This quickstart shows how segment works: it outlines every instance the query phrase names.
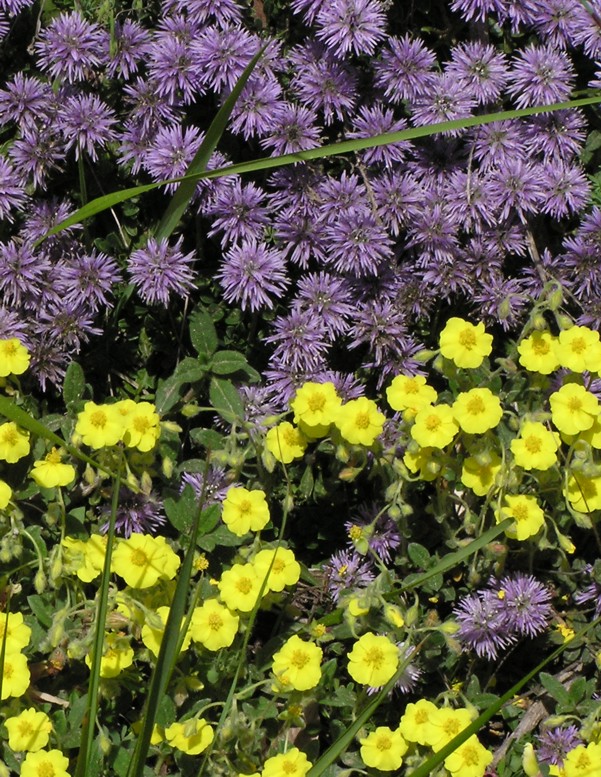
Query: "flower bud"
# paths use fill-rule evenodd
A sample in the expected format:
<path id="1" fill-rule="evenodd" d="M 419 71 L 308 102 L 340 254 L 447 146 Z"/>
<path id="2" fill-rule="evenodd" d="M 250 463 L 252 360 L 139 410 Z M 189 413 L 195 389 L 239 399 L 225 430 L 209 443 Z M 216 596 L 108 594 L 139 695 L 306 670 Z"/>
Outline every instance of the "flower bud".
<path id="1" fill-rule="evenodd" d="M 526 743 L 524 746 L 522 758 L 522 766 L 525 774 L 529 777 L 537 777 L 540 773 L 539 767 L 532 743 Z"/>
<path id="2" fill-rule="evenodd" d="M 47 584 L 47 579 L 44 571 L 40 568 L 37 572 L 34 578 L 34 587 L 37 593 L 41 594 L 45 591 Z"/>

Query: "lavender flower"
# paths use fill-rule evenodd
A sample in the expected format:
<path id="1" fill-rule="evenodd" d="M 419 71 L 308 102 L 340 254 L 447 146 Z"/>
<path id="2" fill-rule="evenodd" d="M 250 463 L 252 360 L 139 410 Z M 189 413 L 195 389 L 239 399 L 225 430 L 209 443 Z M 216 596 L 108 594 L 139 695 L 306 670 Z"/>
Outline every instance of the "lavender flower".
<path id="1" fill-rule="evenodd" d="M 491 44 L 471 43 L 457 45 L 452 52 L 452 58 L 445 68 L 445 72 L 462 82 L 466 88 L 480 105 L 498 100 L 508 80 L 508 69 L 505 56 L 498 52 Z"/>
<path id="2" fill-rule="evenodd" d="M 13 121 L 21 127 L 33 127 L 40 121 L 40 117 L 46 117 L 49 109 L 49 103 L 52 93 L 50 86 L 34 77 L 26 76 L 20 72 L 15 74 L 11 80 L 7 82 L 6 88 L 0 91 L 0 122 L 4 124 Z"/>
<path id="3" fill-rule="evenodd" d="M 349 286 L 345 280 L 323 272 L 306 274 L 298 281 L 298 296 L 293 304 L 321 321 L 329 337 L 333 340 L 336 336 L 344 334 L 349 328 L 349 321 L 355 313 L 354 307 L 350 303 Z"/>
<path id="4" fill-rule="evenodd" d="M 67 150 L 75 146 L 75 158 L 79 159 L 80 154 L 85 150 L 93 162 L 97 160 L 97 147 L 104 148 L 115 136 L 112 128 L 116 121 L 113 111 L 95 95 L 77 95 L 68 98 L 58 116 L 57 125 L 66 141 L 65 148 Z"/>
<path id="5" fill-rule="evenodd" d="M 601 586 L 593 576 L 594 568 L 590 565 L 586 565 L 584 572 L 591 578 L 591 582 L 581 591 L 575 593 L 573 599 L 578 604 L 585 604 L 593 601 L 595 605 L 595 610 L 594 617 L 597 618 L 601 616 Z"/>
<path id="6" fill-rule="evenodd" d="M 165 181 L 185 175 L 189 165 L 201 144 L 202 140 L 202 135 L 196 127 L 183 127 L 179 125 L 165 127 L 159 130 L 147 152 L 143 162 L 144 167 L 155 181 Z M 166 191 L 173 192 L 177 187 L 178 183 L 170 183 L 165 186 Z"/>
<path id="7" fill-rule="evenodd" d="M 62 384 L 69 358 L 63 346 L 50 336 L 43 336 L 39 333 L 33 338 L 29 349 L 31 358 L 30 371 L 36 378 L 42 390 L 45 391 L 48 383 L 58 386 Z"/>
<path id="8" fill-rule="evenodd" d="M 583 743 L 579 735 L 579 731 L 575 725 L 571 725 L 564 728 L 559 727 L 545 730 L 537 737 L 538 745 L 536 753 L 537 758 L 540 763 L 563 767 L 565 755 L 579 745 Z"/>
<path id="9" fill-rule="evenodd" d="M 427 90 L 416 97 L 411 104 L 413 123 L 419 126 L 443 122 L 466 117 L 470 115 L 476 103 L 473 97 L 467 93 L 463 84 L 447 72 L 433 76 Z M 449 130 L 448 135 L 458 135 L 465 130 Z"/>
<path id="10" fill-rule="evenodd" d="M 200 26 L 212 17 L 218 23 L 222 25 L 239 22 L 242 17 L 242 10 L 237 0 L 171 0 L 171 5 L 180 12 L 185 12 L 190 20 L 194 23 Z"/>
<path id="11" fill-rule="evenodd" d="M 341 596 L 355 590 L 359 590 L 367 588 L 374 578 L 370 563 L 357 553 L 343 550 L 333 554 L 323 567 L 327 582 L 327 589 L 334 602 L 338 602 Z"/>
<path id="12" fill-rule="evenodd" d="M 29 328 L 27 322 L 23 321 L 15 310 L 4 307 L 0 307 L 0 339 L 9 339 L 15 337 L 24 345 L 29 349 L 31 346 L 30 339 L 28 335 Z"/>
<path id="13" fill-rule="evenodd" d="M 149 48 L 149 64 L 150 84 L 159 97 L 163 98 L 172 105 L 181 100 L 184 104 L 188 104 L 204 91 L 192 49 L 192 41 L 195 37 L 194 27 L 180 17 L 179 19 L 187 29 L 183 34 L 181 29 L 176 32 L 170 29 L 161 29 L 155 36 Z"/>
<path id="14" fill-rule="evenodd" d="M 483 21 L 490 12 L 502 13 L 504 6 L 503 0 L 451 0 L 451 10 L 458 12 L 467 20 L 476 20 Z"/>
<path id="15" fill-rule="evenodd" d="M 377 205 L 377 214 L 392 235 L 397 236 L 404 227 L 419 215 L 426 195 L 423 186 L 410 174 L 401 175 L 398 171 L 386 171 L 385 173 L 372 179 L 371 184 L 374 198 Z"/>
<path id="16" fill-rule="evenodd" d="M 283 254 L 276 249 L 268 248 L 264 243 L 258 243 L 253 238 L 231 248 L 225 255 L 223 264 L 217 275 L 223 289 L 224 297 L 228 302 L 237 303 L 243 311 L 248 310 L 254 311 L 273 308 L 275 303 L 270 295 L 280 298 L 289 283 L 285 273 L 285 262 Z"/>
<path id="17" fill-rule="evenodd" d="M 343 212 L 337 220 L 326 228 L 325 235 L 328 248 L 327 263 L 332 265 L 337 271 L 356 277 L 378 274 L 381 265 L 392 260 L 392 242 L 385 230 L 375 219 L 371 211 L 362 209 L 354 211 Z"/>
<path id="18" fill-rule="evenodd" d="M 316 16 L 317 37 L 324 41 L 337 57 L 351 52 L 358 54 L 373 54 L 377 42 L 384 37 L 386 20 L 379 0 L 333 0 L 322 5 Z"/>
<path id="19" fill-rule="evenodd" d="M 523 135 L 526 141 L 527 152 L 531 155 L 540 154 L 544 157 L 557 157 L 566 162 L 581 152 L 586 136 L 586 122 L 581 110 L 573 109 L 552 112 L 531 117 L 523 129 Z"/>
<path id="20" fill-rule="evenodd" d="M 209 25 L 203 31 L 192 43 L 190 48 L 194 63 L 195 70 L 202 85 L 209 88 L 218 93 L 224 90 L 230 92 L 245 68 L 259 48 L 260 44 L 258 37 L 237 26 L 227 24 L 223 26 Z"/>
<path id="21" fill-rule="evenodd" d="M 527 0 L 525 6 L 530 12 L 530 22 L 540 36 L 549 45 L 556 48 L 565 48 L 570 45 L 574 45 L 573 39 L 575 31 L 580 28 L 580 11 L 585 10 L 578 0 L 547 0 L 543 3 L 532 0 Z"/>
<path id="22" fill-rule="evenodd" d="M 192 487 L 197 498 L 203 498 L 203 503 L 204 507 L 215 504 L 220 504 L 225 497 L 227 491 L 233 484 L 226 476 L 226 472 L 224 468 L 212 465 L 210 465 L 205 472 L 197 473 L 191 473 L 185 472 L 182 474 L 180 494 L 187 484 Z"/>
<path id="23" fill-rule="evenodd" d="M 523 222 L 526 214 L 536 212 L 539 208 L 545 196 L 545 190 L 542 178 L 542 170 L 537 166 L 518 159 L 509 160 L 500 168 L 491 172 L 489 190 L 494 203 L 500 210 L 500 219 L 506 219 L 514 211 Z"/>
<path id="24" fill-rule="evenodd" d="M 312 24 L 324 4 L 325 0 L 291 0 L 291 7 L 294 13 L 302 14 L 307 24 Z"/>
<path id="25" fill-rule="evenodd" d="M 545 631 L 552 616 L 551 591 L 531 575 L 517 572 L 510 575 L 506 575 L 499 582 L 493 578 L 489 581 L 489 588 L 496 593 L 498 601 L 498 609 L 504 618 L 507 629 L 516 635 L 533 637 Z"/>
<path id="26" fill-rule="evenodd" d="M 266 342 L 276 344 L 272 357 L 272 363 L 297 371 L 307 371 L 319 369 L 322 365 L 322 358 L 327 348 L 324 329 L 320 321 L 306 311 L 294 310 L 286 316 L 280 316 L 276 318 L 272 325 L 274 333 L 266 338 Z"/>
<path id="27" fill-rule="evenodd" d="M 68 201 L 60 200 L 56 197 L 51 197 L 48 201 L 37 200 L 32 203 L 31 211 L 28 215 L 21 232 L 24 242 L 34 242 L 46 235 L 48 231 L 65 219 L 74 209 L 73 204 Z M 56 258 L 66 258 L 73 243 L 73 232 L 81 229 L 81 225 L 76 224 L 64 229 L 59 233 L 45 240 L 45 249 L 47 253 L 54 255 L 54 248 L 58 249 Z"/>
<path id="28" fill-rule="evenodd" d="M 348 175 L 344 170 L 339 177 L 329 176 L 322 179 L 315 187 L 313 200 L 317 199 L 320 203 L 319 216 L 333 225 L 342 214 L 348 215 L 359 210 L 367 210 L 369 206 L 366 188 L 357 175 Z"/>
<path id="29" fill-rule="evenodd" d="M 491 591 L 481 591 L 462 598 L 454 612 L 456 618 L 459 624 L 459 628 L 456 634 L 457 638 L 466 649 L 473 649 L 479 657 L 485 657 L 491 660 L 495 660 L 500 650 L 505 648 L 515 641 L 515 636 L 508 631 L 503 617 L 499 610 L 498 604 L 499 600 L 495 593 Z"/>
<path id="30" fill-rule="evenodd" d="M 113 286 L 121 281 L 121 275 L 117 264 L 114 259 L 101 252 L 92 251 L 90 254 L 74 257 L 64 268 L 62 272 L 63 281 L 66 288 L 65 302 L 77 305 L 87 305 L 91 310 L 96 311 L 101 307 L 110 308 L 109 295 Z"/>
<path id="31" fill-rule="evenodd" d="M 510 76 L 509 92 L 515 99 L 516 107 L 521 108 L 537 105 L 551 104 L 568 100 L 574 81 L 574 71 L 568 55 L 549 46 L 538 46 L 532 45 L 517 53 Z"/>
<path id="32" fill-rule="evenodd" d="M 272 121 L 271 133 L 259 142 L 263 148 L 272 149 L 272 155 L 280 155 L 313 148 L 319 145 L 320 139 L 320 130 L 315 124 L 315 114 L 307 108 L 286 103 L 282 103 Z"/>
<path id="33" fill-rule="evenodd" d="M 349 538 L 351 549 L 355 545 L 357 540 L 366 539 L 370 550 L 385 564 L 392 562 L 393 552 L 400 546 L 401 538 L 397 525 L 391 517 L 376 504 L 364 505 L 359 508 L 357 517 L 344 523 Z"/>
<path id="34" fill-rule="evenodd" d="M 167 98 L 159 93 L 154 82 L 138 77 L 134 82 L 123 87 L 126 102 L 131 106 L 130 121 L 126 123 L 139 130 L 141 137 L 147 138 L 150 132 L 155 132 L 165 124 L 169 124 L 177 121 L 178 113 L 175 107 L 171 105 Z"/>
<path id="35" fill-rule="evenodd" d="M 135 21 L 127 19 L 123 22 L 115 21 L 114 48 L 107 70 L 108 74 L 112 77 L 119 75 L 126 79 L 137 72 L 140 64 L 152 53 L 150 34 Z"/>
<path id="36" fill-rule="evenodd" d="M 370 107 L 362 106 L 352 122 L 353 130 L 347 133 L 348 138 L 369 138 L 377 135 L 400 131 L 407 128 L 407 123 L 403 119 L 395 120 L 393 112 L 378 103 Z M 382 164 L 390 168 L 396 162 L 402 162 L 411 147 L 411 143 L 407 141 L 400 141 L 360 151 L 361 158 L 365 165 Z"/>
<path id="37" fill-rule="evenodd" d="M 96 24 L 85 21 L 77 10 L 70 13 L 62 13 L 52 21 L 50 25 L 41 32 L 39 40 L 35 43 L 35 49 L 38 55 L 38 65 L 53 77 L 63 79 L 71 83 L 84 80 L 93 72 L 106 63 L 108 58 L 109 44 L 108 34 Z"/>
<path id="38" fill-rule="evenodd" d="M 11 16 L 14 16 L 21 12 L 23 9 L 33 4 L 34 0 L 0 0 L 0 9 Z"/>
<path id="39" fill-rule="evenodd" d="M 479 307 L 482 317 L 487 321 L 499 324 L 506 331 L 515 327 L 525 313 L 528 301 L 526 285 L 522 279 L 511 279 L 505 278 L 499 273 L 491 273 L 491 277 L 478 288 L 474 282 L 474 286 L 477 290 L 473 297 L 474 301 Z"/>
<path id="40" fill-rule="evenodd" d="M 400 39 L 393 37 L 388 38 L 386 46 L 383 50 L 380 59 L 374 63 L 376 87 L 383 88 L 386 96 L 394 102 L 400 102 L 404 100 L 414 102 L 428 93 L 434 76 L 433 69 L 436 59 L 434 53 L 425 47 L 424 43 L 420 39 L 412 40 L 408 35 Z"/>
<path id="41" fill-rule="evenodd" d="M 60 299 L 50 299 L 44 308 L 38 311 L 38 321 L 36 325 L 36 335 L 45 338 L 65 349 L 70 354 L 79 353 L 82 343 L 88 342 L 90 336 L 96 336 L 101 334 L 101 330 L 93 325 L 93 318 L 90 310 L 84 306 L 71 303 L 66 303 Z"/>
<path id="42" fill-rule="evenodd" d="M 351 339 L 349 345 L 350 349 L 356 349 L 363 345 L 367 346 L 369 363 L 363 366 L 378 367 L 386 374 L 396 368 L 389 364 L 403 349 L 408 334 L 403 313 L 395 308 L 393 304 L 387 300 L 374 299 L 364 302 L 358 306 L 350 332 Z"/>
<path id="43" fill-rule="evenodd" d="M 484 169 L 494 166 L 501 168 L 510 161 L 525 157 L 525 137 L 521 125 L 517 122 L 509 120 L 498 122 L 493 122 L 478 128 L 475 133 L 473 152 L 474 157 Z"/>
<path id="44" fill-rule="evenodd" d="M 158 241 L 151 237 L 148 241 L 146 247 L 133 252 L 128 263 L 128 270 L 131 280 L 140 296 L 146 303 L 153 304 L 159 303 L 166 307 L 172 293 L 181 296 L 187 296 L 194 287 L 194 274 L 190 266 L 196 259 L 194 252 L 184 255 L 181 250 L 182 236 L 172 248 L 164 238 Z"/>
<path id="45" fill-rule="evenodd" d="M 17 183 L 15 173 L 10 163 L 4 157 L 0 156 L 0 218 L 12 222 L 13 220 L 12 210 L 22 207 L 27 198 L 23 187 Z"/>
<path id="46" fill-rule="evenodd" d="M 266 227 L 269 223 L 268 209 L 263 205 L 265 194 L 259 187 L 252 183 L 243 184 L 238 178 L 227 190 L 223 190 L 218 193 L 206 214 L 212 217 L 213 224 L 209 236 L 223 231 L 222 245 L 232 242 L 239 242 L 243 240 L 260 240 Z"/>
<path id="47" fill-rule="evenodd" d="M 291 207 L 286 207 L 279 210 L 274 220 L 273 227 L 274 235 L 283 245 L 283 249 L 290 261 L 305 269 L 309 266 L 310 260 L 324 261 L 326 256 L 327 248 L 322 224 L 315 212 L 306 212 L 302 209 Z"/>
<path id="48" fill-rule="evenodd" d="M 545 198 L 541 206 L 542 210 L 557 219 L 572 213 L 576 213 L 583 209 L 589 200 L 590 192 L 590 186 L 586 177 L 581 168 L 574 165 L 568 165 L 558 159 L 550 160 L 544 165 L 542 171 L 542 181 L 545 192 Z"/>
<path id="49" fill-rule="evenodd" d="M 14 305 L 20 305 L 29 300 L 40 298 L 41 293 L 41 286 L 44 274 L 48 268 L 48 264 L 39 254 L 35 254 L 31 244 L 21 243 L 12 240 L 7 243 L 0 243 L 0 288 L 5 304 Z"/>
<path id="50" fill-rule="evenodd" d="M 166 524 L 162 502 L 153 494 L 135 493 L 131 492 L 125 488 L 122 488 L 119 495 L 119 502 L 116 515 L 115 531 L 117 536 L 128 538 L 134 533 L 156 534 L 162 526 Z M 111 508 L 106 506 L 102 509 L 101 516 L 105 521 L 99 528 L 102 533 L 108 532 Z"/>
<path id="51" fill-rule="evenodd" d="M 251 78 L 244 87 L 232 111 L 232 122 L 231 127 L 233 132 L 242 134 L 245 140 L 255 136 L 265 136 L 271 128 L 281 104 L 282 89 L 275 78 Z"/>
<path id="52" fill-rule="evenodd" d="M 63 142 L 57 132 L 50 126 L 40 127 L 24 127 L 22 137 L 15 140 L 9 150 L 9 155 L 17 172 L 24 178 L 31 176 L 35 187 L 45 188 L 46 177 L 51 171 L 60 169 L 60 164 L 64 159 L 65 151 Z"/>

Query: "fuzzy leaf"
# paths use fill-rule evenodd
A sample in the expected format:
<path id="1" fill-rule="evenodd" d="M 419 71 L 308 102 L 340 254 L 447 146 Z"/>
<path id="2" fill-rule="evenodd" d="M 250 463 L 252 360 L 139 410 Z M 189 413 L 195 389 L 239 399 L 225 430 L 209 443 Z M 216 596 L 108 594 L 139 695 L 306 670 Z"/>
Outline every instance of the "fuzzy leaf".
<path id="1" fill-rule="evenodd" d="M 242 401 L 237 390 L 231 382 L 227 380 L 213 377 L 210 384 L 209 393 L 210 401 L 212 406 L 220 416 L 230 423 L 234 423 L 242 419 L 244 412 Z"/>
<path id="2" fill-rule="evenodd" d="M 193 346 L 199 355 L 208 358 L 213 355 L 218 346 L 218 335 L 212 319 L 209 313 L 204 308 L 200 307 L 191 314 L 189 328 L 191 341 Z"/>

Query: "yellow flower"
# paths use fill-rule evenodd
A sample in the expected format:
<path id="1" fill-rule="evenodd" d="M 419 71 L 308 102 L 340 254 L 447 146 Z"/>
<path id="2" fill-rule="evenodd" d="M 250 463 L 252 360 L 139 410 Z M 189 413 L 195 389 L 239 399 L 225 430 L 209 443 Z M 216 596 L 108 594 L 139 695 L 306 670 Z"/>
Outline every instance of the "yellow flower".
<path id="1" fill-rule="evenodd" d="M 112 562 L 112 570 L 126 581 L 127 585 L 133 588 L 145 588 L 155 585 L 159 579 L 174 579 L 180 564 L 180 559 L 167 543 L 165 538 L 137 533 L 133 533 L 129 538 L 120 540 L 114 552 Z"/>
<path id="2" fill-rule="evenodd" d="M 565 495 L 575 510 L 584 513 L 589 513 L 601 508 L 601 477 L 596 477 L 590 478 L 578 473 L 571 473 L 568 478 L 567 487 Z"/>
<path id="3" fill-rule="evenodd" d="M 21 766 L 20 777 L 70 777 L 67 769 L 69 765 L 69 760 L 59 750 L 54 749 L 47 751 L 41 750 L 37 752 L 27 754 Z"/>
<path id="4" fill-rule="evenodd" d="M 254 607 L 258 597 L 262 580 L 260 580 L 252 564 L 235 564 L 223 573 L 218 584 L 221 598 L 230 609 L 249 613 Z"/>
<path id="5" fill-rule="evenodd" d="M 2 669 L 2 684 L 0 700 L 3 700 L 9 697 L 21 697 L 27 690 L 30 683 L 30 674 L 27 659 L 25 655 L 19 652 L 6 652 Z"/>
<path id="6" fill-rule="evenodd" d="M 438 395 L 435 389 L 426 383 L 426 378 L 420 375 L 415 376 L 401 375 L 397 375 L 393 380 L 391 384 L 386 390 L 387 399 L 392 409 L 396 411 L 408 410 L 414 413 L 423 408 L 436 402 Z"/>
<path id="7" fill-rule="evenodd" d="M 375 402 L 365 397 L 360 397 L 343 404 L 339 409 L 335 422 L 343 439 L 352 444 L 359 444 L 367 447 L 371 446 L 382 431 L 385 420 L 385 416 L 379 411 Z"/>
<path id="8" fill-rule="evenodd" d="M 582 744 L 578 745 L 566 754 L 563 761 L 562 777 L 601 777 L 601 743 L 595 742 L 591 742 L 586 745 Z"/>
<path id="9" fill-rule="evenodd" d="M 8 505 L 12 497 L 12 489 L 7 483 L 0 479 L 0 510 L 5 509 Z"/>
<path id="10" fill-rule="evenodd" d="M 415 422 L 411 429 L 411 437 L 422 447 L 444 448 L 452 441 L 459 430 L 458 426 L 454 419 L 453 410 L 449 405 L 442 404 L 423 408 L 415 415 Z"/>
<path id="11" fill-rule="evenodd" d="M 394 731 L 385 726 L 379 726 L 367 736 L 359 740 L 361 745 L 360 753 L 363 761 L 367 766 L 383 771 L 393 771 L 399 769 L 402 763 L 403 757 L 409 747 L 398 729 Z"/>
<path id="12" fill-rule="evenodd" d="M 91 535 L 87 541 L 78 540 L 66 536 L 61 543 L 65 553 L 65 563 L 77 573 L 78 578 L 84 582 L 92 582 L 103 570 L 106 551 L 107 537 L 103 535 Z"/>
<path id="13" fill-rule="evenodd" d="M 30 475 L 37 485 L 44 488 L 50 488 L 66 486 L 70 484 L 75 478 L 76 473 L 74 467 L 69 464 L 63 464 L 61 461 L 61 453 L 57 448 L 53 448 L 42 460 L 35 461 Z"/>
<path id="14" fill-rule="evenodd" d="M 84 410 L 79 413 L 75 428 L 75 434 L 80 435 L 85 445 L 95 449 L 116 445 L 122 438 L 125 428 L 123 419 L 115 405 L 99 404 L 89 401 L 84 404 Z"/>
<path id="15" fill-rule="evenodd" d="M 461 482 L 479 496 L 485 496 L 495 486 L 497 475 L 502 469 L 502 459 L 498 454 L 491 452 L 488 457 L 487 461 L 483 463 L 476 457 L 467 457 L 463 462 L 461 476 Z"/>
<path id="16" fill-rule="evenodd" d="M 400 722 L 399 729 L 406 740 L 410 742 L 415 742 L 421 745 L 431 745 L 434 740 L 438 735 L 437 730 L 432 728 L 431 721 L 438 708 L 430 701 L 425 699 L 421 699 L 414 703 L 409 703 L 406 707 Z"/>
<path id="17" fill-rule="evenodd" d="M 104 678 L 112 678 L 116 677 L 125 669 L 132 665 L 134 657 L 134 652 L 130 645 L 128 639 L 114 632 L 105 633 L 104 644 L 104 651 L 101 658 L 100 669 L 100 676 Z M 85 658 L 85 662 L 90 669 L 92 665 L 92 657 L 90 652 Z"/>
<path id="18" fill-rule="evenodd" d="M 194 718 L 181 722 L 175 722 L 165 729 L 165 738 L 169 745 L 176 748 L 189 755 L 197 755 L 204 751 L 213 740 L 214 736 L 213 728 L 203 718 Z"/>
<path id="19" fill-rule="evenodd" d="M 169 614 L 171 608 L 167 606 L 162 606 L 157 608 L 156 612 L 147 617 L 141 631 L 141 639 L 145 646 L 156 656 L 158 656 Z M 188 649 L 191 639 L 191 632 L 189 629 L 184 638 L 181 650 L 184 651 Z M 180 630 L 184 623 L 185 619 L 182 619 Z"/>
<path id="20" fill-rule="evenodd" d="M 431 746 L 436 751 L 440 750 L 445 745 L 449 742 L 461 731 L 472 722 L 472 718 L 471 713 L 465 708 L 453 709 L 449 707 L 444 707 L 435 710 L 429 718 L 429 724 L 431 728 Z"/>
<path id="21" fill-rule="evenodd" d="M 403 456 L 403 461 L 407 468 L 413 473 L 419 472 L 421 480 L 428 481 L 432 481 L 436 479 L 440 473 L 442 465 L 440 460 L 441 450 L 437 448 L 427 447 L 420 447 L 415 451 L 407 448 Z"/>
<path id="22" fill-rule="evenodd" d="M 239 617 L 231 613 L 229 609 L 214 599 L 208 599 L 199 607 L 195 608 L 191 619 L 190 632 L 193 640 L 201 643 L 207 650 L 216 651 L 231 645 L 237 633 L 239 624 Z"/>
<path id="23" fill-rule="evenodd" d="M 291 748 L 287 753 L 274 756 L 266 760 L 264 767 L 261 773 L 261 777 L 304 777 L 312 767 L 312 763 L 308 761 L 306 755 L 297 748 Z"/>
<path id="24" fill-rule="evenodd" d="M 447 770 L 458 777 L 483 777 L 488 766 L 493 761 L 493 754 L 483 746 L 475 735 L 472 735 L 446 758 L 444 763 Z"/>
<path id="25" fill-rule="evenodd" d="M 497 524 L 506 518 L 512 518 L 515 522 L 504 531 L 508 537 L 522 541 L 538 533 L 544 523 L 544 514 L 535 497 L 524 495 L 507 495 L 505 499 L 505 506 L 496 512 Z"/>
<path id="26" fill-rule="evenodd" d="M 534 331 L 529 337 L 524 339 L 517 345 L 517 349 L 520 355 L 519 359 L 519 363 L 529 371 L 547 375 L 559 367 L 559 361 L 556 354 L 555 347 L 557 340 L 549 331 Z"/>
<path id="27" fill-rule="evenodd" d="M 6 652 L 17 652 L 28 646 L 31 638 L 31 628 L 24 623 L 23 615 L 18 612 L 13 613 L 0 612 L 0 645 L 2 642 L 6 631 Z"/>
<path id="28" fill-rule="evenodd" d="M 487 388 L 476 388 L 460 393 L 452 406 L 454 417 L 463 431 L 470 434 L 481 434 L 497 426 L 501 419 L 503 412 L 499 398 Z"/>
<path id="29" fill-rule="evenodd" d="M 289 405 L 294 413 L 294 421 L 311 438 L 325 436 L 328 432 L 331 423 L 333 423 L 337 412 L 342 402 L 336 391 L 334 384 L 330 382 L 318 383 L 309 381 L 297 390 L 294 398 Z"/>
<path id="30" fill-rule="evenodd" d="M 30 358 L 28 351 L 17 338 L 10 338 L 8 339 L 0 339 L 0 377 L 5 377 L 11 374 L 18 375 L 24 373 L 29 366 Z"/>
<path id="31" fill-rule="evenodd" d="M 321 648 L 313 643 L 301 640 L 296 634 L 287 640 L 279 651 L 274 654 L 272 669 L 275 675 L 285 688 L 290 687 L 298 691 L 304 691 L 315 687 L 321 679 L 321 663 L 323 652 Z"/>
<path id="32" fill-rule="evenodd" d="M 261 581 L 265 578 L 270 565 L 275 556 L 273 563 L 269 572 L 269 576 L 267 582 L 267 589 L 275 592 L 279 592 L 283 590 L 285 586 L 296 584 L 300 578 L 301 569 L 300 565 L 296 560 L 293 551 L 289 549 L 280 547 L 276 549 L 266 549 L 259 552 L 254 558 L 253 563 L 258 576 Z"/>
<path id="33" fill-rule="evenodd" d="M 576 434 L 581 431 L 585 431 L 591 427 L 600 410 L 597 398 L 580 384 L 568 383 L 549 396 L 553 423 L 559 431 L 568 434 Z"/>
<path id="34" fill-rule="evenodd" d="M 285 464 L 289 464 L 295 459 L 302 458 L 307 446 L 307 440 L 304 434 L 297 428 L 288 422 L 283 422 L 278 425 L 268 430 L 265 439 L 265 445 L 267 449 L 274 457 L 278 461 Z"/>
<path id="35" fill-rule="evenodd" d="M 575 631 L 570 627 L 564 624 L 560 623 L 556 627 L 564 642 L 567 642 L 573 639 L 575 635 Z"/>
<path id="36" fill-rule="evenodd" d="M 586 370 L 596 372 L 601 369 L 601 344 L 598 332 L 590 330 L 587 326 L 574 326 L 561 332 L 555 345 L 555 352 L 561 366 L 573 371 L 581 373 Z"/>
<path id="37" fill-rule="evenodd" d="M 30 451 L 29 436 L 27 432 L 20 431 L 14 422 L 8 422 L 0 425 L 0 460 L 4 460 L 8 463 L 15 463 L 20 459 L 28 455 Z"/>
<path id="38" fill-rule="evenodd" d="M 124 443 L 128 447 L 134 447 L 143 452 L 148 452 L 154 448 L 160 436 L 160 419 L 154 404 L 147 402 L 134 403 L 135 407 L 125 415 L 125 420 L 126 424 L 123 436 Z"/>
<path id="39" fill-rule="evenodd" d="M 13 751 L 20 752 L 24 751 L 35 752 L 43 748 L 47 745 L 52 728 L 52 724 L 49 717 L 43 712 L 31 707 L 24 710 L 18 715 L 7 718 L 5 724 L 8 731 L 8 745 Z"/>
<path id="40" fill-rule="evenodd" d="M 227 492 L 222 504 L 222 519 L 230 531 L 238 536 L 242 536 L 250 531 L 259 531 L 266 526 L 270 518 L 269 509 L 265 497 L 265 492 L 261 490 L 248 490 L 242 487 L 230 487 Z"/>
<path id="41" fill-rule="evenodd" d="M 355 681 L 363 685 L 374 687 L 379 687 L 385 684 L 390 680 L 397 670 L 399 662 L 399 652 L 397 647 L 388 637 L 368 632 L 360 637 L 354 645 L 348 657 L 348 672 Z"/>
<path id="42" fill-rule="evenodd" d="M 557 435 L 547 429 L 543 423 L 537 422 L 524 422 L 520 432 L 520 437 L 511 441 L 510 447 L 517 465 L 527 470 L 535 469 L 546 470 L 553 466 L 557 460 L 556 452 L 559 447 L 557 440 Z"/>
<path id="43" fill-rule="evenodd" d="M 452 360 L 459 368 L 476 368 L 481 365 L 485 357 L 489 355 L 492 349 L 492 336 L 486 333 L 483 322 L 474 325 L 460 318 L 451 317 L 440 335 L 439 343 L 441 352 L 444 357 Z"/>

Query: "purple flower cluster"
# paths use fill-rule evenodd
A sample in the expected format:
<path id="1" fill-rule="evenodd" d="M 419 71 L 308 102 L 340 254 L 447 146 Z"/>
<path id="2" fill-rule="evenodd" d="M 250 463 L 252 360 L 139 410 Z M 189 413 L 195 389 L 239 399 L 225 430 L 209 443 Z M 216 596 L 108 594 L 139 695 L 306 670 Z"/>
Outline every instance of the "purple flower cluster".
<path id="1" fill-rule="evenodd" d="M 518 572 L 506 576 L 499 580 L 491 578 L 487 587 L 464 597 L 455 608 L 455 616 L 459 625 L 456 637 L 466 650 L 475 650 L 478 656 L 493 660 L 497 658 L 499 651 L 514 643 L 521 637 L 533 637 L 545 631 L 552 615 L 551 592 L 546 586 L 536 580 L 533 576 Z"/>

